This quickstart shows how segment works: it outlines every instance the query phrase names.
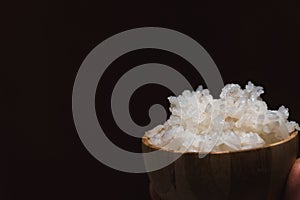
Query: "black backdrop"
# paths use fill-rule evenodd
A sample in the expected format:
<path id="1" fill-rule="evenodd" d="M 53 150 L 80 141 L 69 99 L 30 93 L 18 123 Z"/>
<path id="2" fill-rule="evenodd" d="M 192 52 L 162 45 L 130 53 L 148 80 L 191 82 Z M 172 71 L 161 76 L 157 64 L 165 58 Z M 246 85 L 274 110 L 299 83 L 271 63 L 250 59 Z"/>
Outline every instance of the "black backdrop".
<path id="1" fill-rule="evenodd" d="M 5 97 L 17 96 L 12 101 L 8 98 L 9 103 L 13 102 L 14 106 L 4 106 L 3 110 L 9 113 L 3 123 L 10 126 L 2 133 L 11 136 L 11 142 L 5 142 L 8 154 L 4 172 L 4 199 L 149 199 L 148 188 L 148 179 L 146 174 L 130 174 L 110 169 L 93 158 L 83 146 L 76 132 L 72 119 L 71 100 L 73 81 L 81 63 L 87 54 L 100 42 L 115 34 L 128 29 L 149 26 L 158 26 L 176 30 L 188 35 L 200 43 L 212 57 L 219 68 L 225 83 L 233 82 L 245 85 L 249 79 L 267 90 L 263 97 L 268 103 L 270 108 L 276 109 L 283 104 L 290 109 L 290 119 L 300 122 L 299 88 L 298 83 L 300 68 L 299 51 L 300 16 L 297 1 L 252 1 L 247 3 L 243 1 L 140 1 L 134 2 L 130 1 L 68 1 L 64 0 L 56 3 L 44 1 L 11 3 L 12 11 L 4 17 L 7 28 L 2 30 L 12 38 L 5 47 L 12 56 L 7 56 L 11 72 L 3 72 L 3 78 L 10 87 Z M 128 69 L 142 63 L 153 62 L 161 62 L 182 71 L 194 86 L 204 83 L 201 77 L 191 71 L 183 71 L 190 66 L 187 62 L 168 52 L 149 49 L 126 54 L 113 63 L 100 84 L 108 91 L 122 73 L 122 69 Z M 146 124 L 148 119 L 145 113 L 150 104 L 159 103 L 167 106 L 166 97 L 172 93 L 165 88 L 155 85 L 148 85 L 141 88 L 133 95 L 130 108 L 131 114 L 138 124 Z M 101 121 L 109 132 L 107 136 L 116 144 L 125 149 L 140 152 L 140 141 L 124 134 L 111 122 L 108 107 L 109 97 L 102 98 L 97 90 L 96 105 L 98 116 L 107 116 L 106 121 Z M 155 90 L 154 98 L 145 98 Z"/>

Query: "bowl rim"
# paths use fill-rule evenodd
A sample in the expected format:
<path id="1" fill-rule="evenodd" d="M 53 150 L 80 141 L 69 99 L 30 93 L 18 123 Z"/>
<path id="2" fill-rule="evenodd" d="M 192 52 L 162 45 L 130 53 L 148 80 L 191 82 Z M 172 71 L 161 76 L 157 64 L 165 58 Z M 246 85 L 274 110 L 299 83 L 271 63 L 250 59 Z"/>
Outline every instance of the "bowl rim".
<path id="1" fill-rule="evenodd" d="M 154 145 L 149 142 L 149 137 L 147 136 L 143 136 L 142 139 L 142 143 L 148 147 L 152 148 L 153 149 L 167 152 L 171 153 L 186 154 L 207 154 L 214 155 L 238 153 L 244 152 L 253 151 L 271 148 L 272 147 L 278 146 L 282 144 L 286 143 L 297 138 L 298 134 L 298 131 L 296 130 L 292 132 L 289 137 L 283 140 L 273 143 L 269 144 L 265 146 L 248 149 L 233 151 L 227 151 L 209 152 L 189 152 L 191 151 L 183 152 L 163 149 Z"/>

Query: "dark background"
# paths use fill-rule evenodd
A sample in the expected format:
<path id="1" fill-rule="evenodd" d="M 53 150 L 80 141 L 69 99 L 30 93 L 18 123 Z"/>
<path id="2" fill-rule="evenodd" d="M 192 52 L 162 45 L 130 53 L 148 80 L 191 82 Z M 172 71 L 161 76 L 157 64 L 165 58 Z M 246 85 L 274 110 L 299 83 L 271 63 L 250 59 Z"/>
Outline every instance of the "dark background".
<path id="1" fill-rule="evenodd" d="M 137 27 L 156 26 L 173 29 L 188 35 L 200 43 L 212 57 L 219 68 L 225 83 L 238 83 L 244 85 L 249 80 L 264 87 L 266 92 L 263 96 L 273 110 L 283 104 L 290 109 L 290 119 L 300 122 L 299 87 L 298 83 L 300 68 L 300 38 L 300 24 L 299 3 L 295 1 L 219 1 L 92 1 L 69 1 L 63 0 L 56 3 L 48 1 L 23 2 L 12 2 L 7 6 L 11 10 L 3 17 L 5 27 L 3 29 L 5 44 L 4 60 L 8 61 L 7 67 L 3 66 L 2 79 L 9 88 L 3 92 L 2 97 L 9 104 L 2 109 L 8 113 L 3 121 L 4 127 L 3 134 L 9 138 L 8 142 L 4 141 L 5 153 L 2 199 L 149 199 L 148 188 L 148 179 L 146 174 L 130 174 L 116 171 L 105 166 L 92 157 L 82 144 L 76 132 L 73 122 L 71 108 L 71 99 L 73 83 L 78 69 L 83 60 L 94 47 L 107 38 L 122 31 Z M 124 134 L 114 125 L 109 112 L 109 94 L 114 84 L 122 73 L 136 65 L 149 62 L 160 62 L 176 68 L 188 78 L 194 87 L 204 83 L 200 75 L 192 72 L 191 66 L 185 61 L 177 56 L 167 52 L 156 50 L 141 50 L 124 55 L 115 61 L 100 82 L 96 97 L 96 107 L 99 119 L 105 116 L 106 120 L 100 122 L 110 131 L 106 134 L 114 143 L 125 149 L 140 152 L 140 141 Z M 146 113 L 148 107 L 154 103 L 161 103 L 167 107 L 166 97 L 172 93 L 165 88 L 155 85 L 148 85 L 141 88 L 133 95 L 130 110 L 135 121 L 140 124 L 146 124 L 148 119 Z M 102 98 L 99 94 L 100 90 L 107 91 L 107 96 Z M 146 93 L 155 91 L 155 96 L 148 99 Z"/>

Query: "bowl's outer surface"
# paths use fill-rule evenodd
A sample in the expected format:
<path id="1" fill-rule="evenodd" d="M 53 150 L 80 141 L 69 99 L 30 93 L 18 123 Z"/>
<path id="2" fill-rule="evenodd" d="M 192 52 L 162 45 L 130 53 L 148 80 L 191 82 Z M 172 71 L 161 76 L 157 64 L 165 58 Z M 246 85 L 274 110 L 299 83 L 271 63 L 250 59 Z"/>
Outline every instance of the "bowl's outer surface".
<path id="1" fill-rule="evenodd" d="M 248 200 L 280 200 L 284 190 L 284 186 L 290 170 L 297 157 L 298 151 L 298 133 L 294 132 L 291 139 L 276 145 L 252 150 L 217 154 L 209 154 L 200 159 L 197 153 L 190 153 L 184 154 L 174 162 L 168 166 L 159 170 L 149 173 L 150 180 L 153 185 L 155 190 L 162 199 L 169 200 L 197 200 L 201 199 L 218 200 L 239 200 L 243 199 Z M 143 152 L 149 152 L 155 150 L 149 144 L 145 138 L 143 140 Z"/>

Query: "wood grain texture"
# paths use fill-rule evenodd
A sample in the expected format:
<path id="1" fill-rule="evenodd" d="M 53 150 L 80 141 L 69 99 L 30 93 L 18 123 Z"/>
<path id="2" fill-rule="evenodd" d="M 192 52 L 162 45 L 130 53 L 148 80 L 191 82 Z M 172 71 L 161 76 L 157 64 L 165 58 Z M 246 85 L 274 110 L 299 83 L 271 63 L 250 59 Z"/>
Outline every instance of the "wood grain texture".
<path id="1" fill-rule="evenodd" d="M 283 193 L 285 183 L 291 168 L 296 159 L 298 152 L 298 132 L 293 132 L 289 138 L 285 140 L 262 148 L 233 152 L 229 152 L 211 153 L 200 159 L 198 153 L 184 153 L 181 157 L 171 164 L 166 167 L 156 171 L 149 173 L 150 180 L 161 199 L 166 200 L 197 200 L 201 199 L 218 200 L 280 200 Z M 148 138 L 143 137 L 143 151 L 147 153 L 158 149 L 149 144 Z M 177 153 L 175 152 L 168 152 L 171 154 Z"/>

